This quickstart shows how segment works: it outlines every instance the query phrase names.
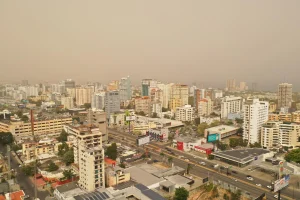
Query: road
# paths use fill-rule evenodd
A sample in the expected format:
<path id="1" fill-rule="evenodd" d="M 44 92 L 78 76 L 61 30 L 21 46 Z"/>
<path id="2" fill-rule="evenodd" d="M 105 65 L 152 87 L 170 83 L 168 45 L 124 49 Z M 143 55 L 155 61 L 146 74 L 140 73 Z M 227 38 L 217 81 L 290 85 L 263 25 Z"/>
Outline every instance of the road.
<path id="1" fill-rule="evenodd" d="M 20 188 L 24 191 L 26 195 L 29 195 L 33 200 L 34 194 L 34 189 L 33 184 L 29 178 L 30 177 L 25 176 L 21 170 L 21 169 L 19 166 L 19 164 L 16 158 L 11 154 L 11 169 L 14 169 L 15 171 L 16 177 L 16 181 L 20 186 Z M 40 200 L 44 200 L 50 194 L 46 191 L 37 191 L 37 195 Z M 6 154 L 6 149 L 4 148 L 0 148 L 0 150 L 3 155 Z"/>
<path id="2" fill-rule="evenodd" d="M 248 191 L 251 195 L 256 196 L 266 192 L 268 199 L 274 199 L 275 193 L 271 192 L 266 186 L 271 184 L 271 180 L 268 181 L 255 178 L 253 181 L 246 180 L 246 176 L 249 175 L 242 172 L 238 171 L 237 175 L 232 173 L 228 177 L 225 170 L 220 170 L 220 173 L 212 166 L 214 163 L 199 157 L 195 157 L 190 155 L 183 152 L 175 152 L 176 156 L 172 155 L 165 149 L 165 145 L 155 144 L 150 144 L 146 146 L 154 149 L 161 148 L 162 151 L 169 156 L 173 157 L 173 163 L 181 167 L 186 168 L 188 162 L 177 157 L 182 154 L 185 158 L 183 159 L 188 159 L 194 166 L 191 172 L 192 173 L 198 176 L 204 177 L 204 174 L 208 174 L 208 170 L 211 176 L 215 180 L 219 180 L 227 182 L 240 188 L 243 190 Z M 119 137 L 120 141 L 124 141 L 123 138 L 126 137 L 125 142 L 127 143 L 134 144 L 136 137 L 127 133 L 123 133 L 113 130 L 109 130 L 110 136 Z M 290 188 L 286 188 L 281 191 L 282 199 L 300 199 L 300 191 L 294 191 Z M 197 164 L 201 161 L 203 161 L 207 164 L 204 166 Z M 256 182 L 262 185 L 261 187 L 255 186 Z M 232 179 L 237 179 L 237 182 Z"/>

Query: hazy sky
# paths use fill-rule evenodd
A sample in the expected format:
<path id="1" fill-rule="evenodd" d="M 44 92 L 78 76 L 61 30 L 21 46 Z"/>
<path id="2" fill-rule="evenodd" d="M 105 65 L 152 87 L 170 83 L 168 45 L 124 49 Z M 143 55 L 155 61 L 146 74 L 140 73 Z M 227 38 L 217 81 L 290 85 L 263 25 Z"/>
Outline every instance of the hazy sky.
<path id="1" fill-rule="evenodd" d="M 294 89 L 300 89 L 300 0 L 221 0 L 217 1 L 187 0 L 84 0 L 53 0 L 49 1 L 33 0 L 24 1 L 16 0 L 2 0 L 0 4 L 0 81 L 28 79 L 32 82 L 45 81 L 53 82 L 68 78 L 72 78 L 78 81 L 98 81 L 103 83 L 129 75 L 132 77 L 133 83 L 137 83 L 144 78 L 154 78 L 166 82 L 170 81 L 191 84 L 192 82 L 203 83 L 207 86 L 224 86 L 227 78 L 235 78 L 240 81 L 257 82 L 262 89 L 276 89 L 278 83 L 285 80 L 294 84 Z"/>

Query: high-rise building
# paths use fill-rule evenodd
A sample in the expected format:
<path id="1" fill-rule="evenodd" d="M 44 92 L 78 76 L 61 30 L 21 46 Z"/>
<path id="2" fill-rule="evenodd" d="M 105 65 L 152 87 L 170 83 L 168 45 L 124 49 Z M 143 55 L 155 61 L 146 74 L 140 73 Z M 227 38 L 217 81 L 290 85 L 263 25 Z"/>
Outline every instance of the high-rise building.
<path id="1" fill-rule="evenodd" d="M 268 121 L 268 111 L 269 103 L 264 101 L 259 101 L 259 99 L 255 99 L 251 100 L 247 100 L 243 106 L 244 116 L 244 121 L 243 128 L 244 130 L 243 135 L 243 139 L 247 140 L 248 142 L 252 144 L 256 142 L 260 143 L 261 136 L 260 134 L 262 125 L 266 122 Z"/>
<path id="2" fill-rule="evenodd" d="M 175 119 L 179 121 L 193 121 L 194 119 L 194 108 L 189 105 L 184 105 L 186 106 L 178 107 L 176 109 Z"/>
<path id="3" fill-rule="evenodd" d="M 240 82 L 239 89 L 240 91 L 244 91 L 248 89 L 247 84 L 246 86 L 246 82 Z"/>
<path id="4" fill-rule="evenodd" d="M 129 75 L 128 77 L 124 78 L 121 79 L 119 86 L 120 97 L 120 101 L 123 102 L 130 100 L 131 100 L 132 97 L 131 82 Z"/>
<path id="5" fill-rule="evenodd" d="M 76 97 L 76 88 L 67 88 L 66 91 L 67 95 L 75 99 Z"/>
<path id="6" fill-rule="evenodd" d="M 105 111 L 107 115 L 108 120 L 109 119 L 111 114 L 113 114 L 115 112 L 119 112 L 120 110 L 120 100 L 119 91 L 107 91 L 105 95 Z"/>
<path id="7" fill-rule="evenodd" d="M 153 80 L 151 79 L 143 79 L 142 82 L 142 87 L 141 96 L 149 96 L 150 90 L 150 82 Z"/>
<path id="8" fill-rule="evenodd" d="M 170 94 L 171 88 L 173 84 L 173 83 L 168 84 L 158 83 L 157 86 L 161 91 L 162 89 L 163 94 L 163 98 L 162 107 L 167 108 L 169 108 L 169 104 Z"/>
<path id="9" fill-rule="evenodd" d="M 107 85 L 107 91 L 112 91 L 119 90 L 119 81 L 117 80 L 115 80 L 111 82 Z"/>
<path id="10" fill-rule="evenodd" d="M 78 183 L 80 187 L 87 191 L 93 191 L 98 188 L 105 188 L 105 181 L 104 170 L 105 172 L 104 163 L 104 150 L 102 146 L 102 134 L 99 129 L 99 128 L 94 125 L 84 125 L 76 126 L 67 125 L 65 128 L 66 132 L 76 137 L 76 141 L 74 143 L 74 163 L 79 165 L 79 179 Z"/>
<path id="11" fill-rule="evenodd" d="M 74 108 L 74 102 L 72 97 L 61 97 L 61 103 L 64 107 L 65 109 L 69 109 Z"/>
<path id="12" fill-rule="evenodd" d="M 53 84 L 52 83 L 51 88 L 52 93 L 58 93 L 62 94 L 66 92 L 66 89 L 64 84 Z"/>
<path id="13" fill-rule="evenodd" d="M 286 107 L 289 108 L 291 107 L 292 99 L 292 84 L 286 83 L 280 83 L 278 87 L 278 109 Z"/>
<path id="14" fill-rule="evenodd" d="M 229 113 L 230 114 L 234 114 L 241 113 L 242 111 L 243 100 L 242 97 L 227 96 L 223 98 L 221 104 L 221 118 L 228 118 Z"/>
<path id="15" fill-rule="evenodd" d="M 287 147 L 291 147 L 295 148 L 300 146 L 300 143 L 298 138 L 300 137 L 300 125 L 298 124 L 293 123 L 275 122 L 271 121 L 264 124 L 261 129 L 261 145 L 266 148 L 281 147 L 279 146 Z"/>
<path id="16" fill-rule="evenodd" d="M 92 96 L 93 92 L 93 88 L 91 87 L 77 87 L 76 90 L 76 104 L 79 105 L 84 105 L 86 103 L 91 103 Z"/>
<path id="17" fill-rule="evenodd" d="M 203 98 L 205 99 L 201 99 L 198 106 L 198 116 L 207 116 L 211 114 L 213 110 L 213 106 L 212 102 L 210 98 Z"/>
<path id="18" fill-rule="evenodd" d="M 176 84 L 171 87 L 170 98 L 170 109 L 173 111 L 177 110 L 175 109 L 177 108 L 173 106 L 183 107 L 181 106 L 188 105 L 189 89 L 187 85 Z M 174 101 L 178 103 L 180 103 L 180 105 L 178 106 L 178 104 L 174 104 Z"/>
<path id="19" fill-rule="evenodd" d="M 98 110 L 94 111 L 91 109 L 89 109 L 88 112 L 87 118 L 87 122 L 88 124 L 92 124 L 99 128 L 99 129 L 102 134 L 102 141 L 104 142 L 108 140 L 107 127 L 107 120 L 106 113 L 103 111 Z"/>
<path id="20" fill-rule="evenodd" d="M 96 92 L 98 93 L 94 93 L 92 97 L 91 109 L 92 108 L 94 110 L 103 110 L 105 106 L 105 92 Z"/>
<path id="21" fill-rule="evenodd" d="M 28 86 L 29 85 L 29 81 L 27 80 L 22 80 L 21 85 L 24 86 Z"/>
<path id="22" fill-rule="evenodd" d="M 235 79 L 231 79 L 227 80 L 227 82 L 226 87 L 228 91 L 234 91 L 236 88 L 236 83 Z"/>
<path id="23" fill-rule="evenodd" d="M 63 81 L 63 86 L 64 84 L 65 89 L 71 88 L 75 88 L 76 84 L 75 86 L 75 81 L 71 79 L 67 79 Z"/>
<path id="24" fill-rule="evenodd" d="M 144 97 L 136 97 L 135 100 L 135 111 L 136 113 L 143 112 L 145 113 L 143 114 L 149 115 L 151 112 L 151 101 L 150 97 L 146 96 Z"/>

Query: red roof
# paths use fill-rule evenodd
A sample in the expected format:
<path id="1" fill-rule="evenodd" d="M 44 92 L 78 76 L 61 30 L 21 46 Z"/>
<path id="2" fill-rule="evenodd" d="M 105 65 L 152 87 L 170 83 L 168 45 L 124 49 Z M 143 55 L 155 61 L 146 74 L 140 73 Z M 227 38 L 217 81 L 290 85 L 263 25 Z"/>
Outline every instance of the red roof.
<path id="1" fill-rule="evenodd" d="M 22 197 L 26 195 L 25 194 L 23 190 L 19 190 L 21 191 L 15 191 L 17 192 L 10 193 L 11 200 L 22 200 L 21 196 Z"/>
<path id="2" fill-rule="evenodd" d="M 109 158 L 105 158 L 105 163 L 108 164 L 115 165 L 116 163 L 116 161 Z"/>
<path id="3" fill-rule="evenodd" d="M 6 200 L 5 197 L 6 196 L 0 195 L 0 200 Z"/>

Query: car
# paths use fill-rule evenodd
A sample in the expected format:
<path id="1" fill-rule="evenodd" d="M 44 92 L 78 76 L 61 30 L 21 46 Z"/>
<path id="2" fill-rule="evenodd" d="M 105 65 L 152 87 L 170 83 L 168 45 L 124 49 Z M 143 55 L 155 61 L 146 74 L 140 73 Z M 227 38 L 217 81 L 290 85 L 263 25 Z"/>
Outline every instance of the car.
<path id="1" fill-rule="evenodd" d="M 256 184 L 256 186 L 261 187 L 263 185 L 260 184 Z"/>
<path id="2" fill-rule="evenodd" d="M 235 174 L 237 174 L 237 171 L 232 170 L 231 172 Z"/>
<path id="3" fill-rule="evenodd" d="M 278 195 L 276 194 L 275 193 L 274 198 L 278 199 Z"/>
<path id="4" fill-rule="evenodd" d="M 268 185 L 267 188 L 272 189 L 272 186 Z"/>
<path id="5" fill-rule="evenodd" d="M 237 182 L 237 179 L 233 178 L 231 179 Z"/>
<path id="6" fill-rule="evenodd" d="M 248 171 L 251 171 L 252 169 L 253 168 L 248 168 Z"/>
<path id="7" fill-rule="evenodd" d="M 198 163 L 204 166 L 207 164 L 204 162 L 200 162 Z"/>
<path id="8" fill-rule="evenodd" d="M 29 195 L 25 195 L 23 198 L 23 199 L 27 199 L 31 197 Z"/>
<path id="9" fill-rule="evenodd" d="M 250 176 L 247 176 L 247 179 L 251 181 L 255 180 Z"/>

